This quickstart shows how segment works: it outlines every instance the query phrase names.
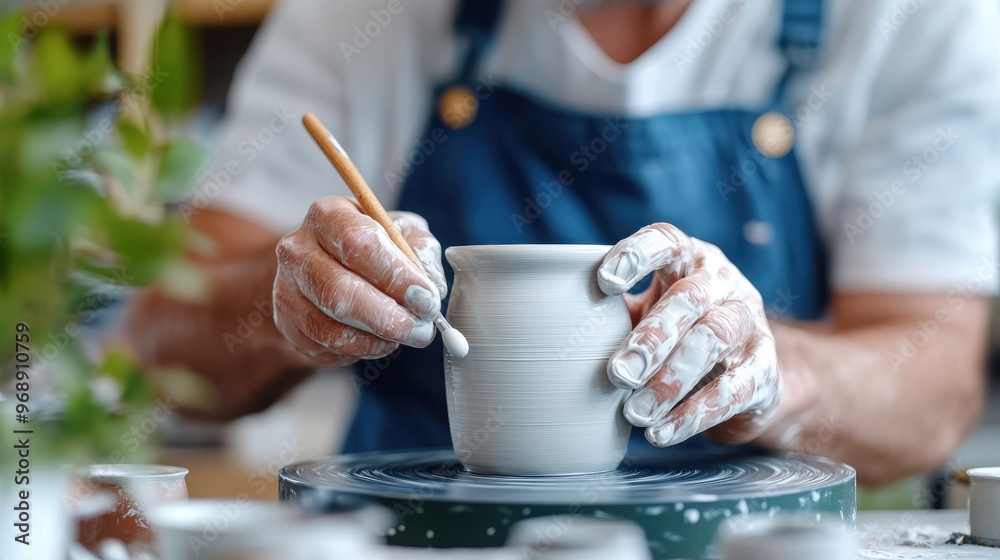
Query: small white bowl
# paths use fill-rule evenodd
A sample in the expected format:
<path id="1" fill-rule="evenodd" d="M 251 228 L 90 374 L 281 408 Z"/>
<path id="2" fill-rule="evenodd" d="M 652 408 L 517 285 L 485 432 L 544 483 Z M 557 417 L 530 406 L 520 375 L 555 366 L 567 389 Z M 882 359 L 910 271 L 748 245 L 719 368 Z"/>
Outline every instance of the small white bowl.
<path id="1" fill-rule="evenodd" d="M 969 503 L 971 534 L 977 543 L 992 546 L 1000 546 L 1000 467 L 971 468 L 967 473 L 971 480 L 971 490 Z"/>
<path id="2" fill-rule="evenodd" d="M 829 520 L 818 521 L 816 517 L 806 514 L 779 515 L 772 517 L 761 514 L 748 517 L 732 518 L 723 523 L 717 536 L 717 544 L 722 560 L 853 560 L 857 553 L 857 539 L 853 532 L 842 522 Z"/>
<path id="3" fill-rule="evenodd" d="M 631 521 L 602 519 L 583 516 L 577 517 L 564 514 L 524 520 L 514 525 L 504 547 L 517 550 L 522 558 L 531 558 L 539 560 L 650 560 L 650 552 L 643 529 Z"/>
<path id="4" fill-rule="evenodd" d="M 308 518 L 304 513 L 285 504 L 251 500 L 244 497 L 233 500 L 198 499 L 165 504 L 154 510 L 150 519 L 157 532 L 157 553 L 160 560 L 228 560 L 239 558 L 298 560 L 327 557 L 334 558 L 369 558 L 374 539 L 356 519 L 346 516 Z"/>

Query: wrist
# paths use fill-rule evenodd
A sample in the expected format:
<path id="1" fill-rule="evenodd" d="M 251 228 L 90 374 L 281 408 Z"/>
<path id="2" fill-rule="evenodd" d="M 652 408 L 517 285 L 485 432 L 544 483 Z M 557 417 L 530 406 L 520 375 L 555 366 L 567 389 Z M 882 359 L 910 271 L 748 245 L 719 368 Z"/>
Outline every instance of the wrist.
<path id="1" fill-rule="evenodd" d="M 772 322 L 771 328 L 774 335 L 778 358 L 778 366 L 782 384 L 782 394 L 778 409 L 772 422 L 756 442 L 761 446 L 779 451 L 809 451 L 801 449 L 805 426 L 810 425 L 810 416 L 815 409 L 820 397 L 818 378 L 815 371 L 804 357 L 811 343 L 809 339 L 817 335 L 792 326 Z"/>

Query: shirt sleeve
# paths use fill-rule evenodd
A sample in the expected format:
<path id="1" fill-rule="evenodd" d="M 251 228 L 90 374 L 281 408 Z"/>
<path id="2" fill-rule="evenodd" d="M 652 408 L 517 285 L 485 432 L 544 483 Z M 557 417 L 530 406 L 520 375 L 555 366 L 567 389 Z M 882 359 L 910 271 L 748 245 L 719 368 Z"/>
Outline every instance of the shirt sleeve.
<path id="1" fill-rule="evenodd" d="M 452 8 L 449 2 L 422 3 L 405 1 L 343 0 L 283 0 L 275 6 L 239 67 L 230 94 L 227 113 L 217 132 L 215 162 L 182 210 L 195 211 L 209 206 L 244 216 L 282 235 L 298 226 L 312 203 L 323 196 L 350 195 L 349 190 L 300 123 L 302 115 L 311 111 L 335 134 L 382 202 L 391 209 L 397 195 L 396 186 L 384 178 L 408 156 L 426 116 L 432 82 L 451 60 L 439 54 L 450 44 L 446 30 Z"/>
<path id="2" fill-rule="evenodd" d="M 299 223 L 318 192 L 342 195 L 347 187 L 323 165 L 322 155 L 300 125 L 301 114 L 312 111 L 334 131 L 341 125 L 346 101 L 341 85 L 343 78 L 334 33 L 321 28 L 336 20 L 339 2 L 317 2 L 305 0 L 284 0 L 275 6 L 237 70 L 229 98 L 227 114 L 217 130 L 217 147 L 213 164 L 186 204 L 188 211 L 213 207 L 239 214 L 281 233 L 291 230 Z"/>
<path id="3" fill-rule="evenodd" d="M 841 175 L 843 181 L 825 228 L 830 240 L 833 289 L 840 292 L 893 291 L 990 294 L 996 292 L 998 230 L 995 199 L 1000 185 L 1000 97 L 1000 16 L 997 3 L 977 0 L 951 0 L 947 2 L 889 3 L 870 25 L 871 41 L 887 43 L 872 77 L 869 100 L 857 100 L 851 111 L 868 111 L 856 143 L 846 148 Z M 903 5 L 919 5 L 915 11 L 896 10 Z"/>

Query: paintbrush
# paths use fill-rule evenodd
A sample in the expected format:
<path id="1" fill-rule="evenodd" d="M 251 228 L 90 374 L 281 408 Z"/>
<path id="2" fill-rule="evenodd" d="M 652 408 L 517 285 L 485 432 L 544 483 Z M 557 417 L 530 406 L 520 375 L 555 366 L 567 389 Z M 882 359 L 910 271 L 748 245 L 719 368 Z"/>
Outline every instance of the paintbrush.
<path id="1" fill-rule="evenodd" d="M 414 252 L 392 221 L 383 207 L 346 152 L 332 134 L 319 120 L 315 115 L 308 113 L 302 117 L 302 122 L 314 140 L 344 180 L 367 215 L 380 224 L 393 242 L 418 268 L 422 269 L 422 265 Z M 433 322 L 441 334 L 444 345 L 451 354 L 459 358 L 464 358 L 469 352 L 468 342 L 462 334 L 451 326 L 443 315 L 439 313 Z"/>

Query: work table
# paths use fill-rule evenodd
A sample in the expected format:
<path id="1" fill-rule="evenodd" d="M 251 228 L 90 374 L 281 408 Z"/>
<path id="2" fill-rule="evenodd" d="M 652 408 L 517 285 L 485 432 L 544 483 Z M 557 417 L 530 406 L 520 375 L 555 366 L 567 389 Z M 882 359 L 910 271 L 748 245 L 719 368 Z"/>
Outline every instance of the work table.
<path id="1" fill-rule="evenodd" d="M 859 512 L 857 523 L 860 548 L 859 559 L 923 559 L 927 560 L 942 559 L 991 560 L 1000 559 L 1000 549 L 981 546 L 944 544 L 954 532 L 969 534 L 968 510 L 939 510 L 935 511 L 879 511 Z"/>

